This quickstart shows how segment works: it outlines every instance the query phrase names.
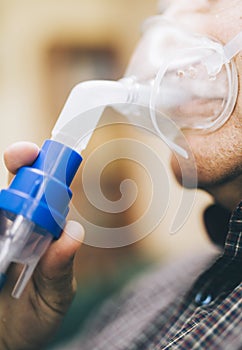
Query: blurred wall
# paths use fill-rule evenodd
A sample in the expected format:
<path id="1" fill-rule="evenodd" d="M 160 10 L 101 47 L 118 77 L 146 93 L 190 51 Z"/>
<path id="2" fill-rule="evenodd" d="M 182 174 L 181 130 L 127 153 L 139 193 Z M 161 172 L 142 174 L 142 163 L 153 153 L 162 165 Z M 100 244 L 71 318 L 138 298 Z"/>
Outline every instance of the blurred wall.
<path id="1" fill-rule="evenodd" d="M 13 141 L 24 139 L 34 141 L 40 144 L 49 134 L 69 92 L 71 87 L 78 82 L 96 77 L 86 74 L 85 78 L 77 74 L 74 79 L 69 79 L 64 86 L 60 88 L 56 80 L 56 75 L 61 74 L 61 69 L 50 70 L 51 60 L 51 54 L 58 56 L 57 52 L 76 50 L 83 48 L 107 48 L 116 56 L 116 71 L 112 73 L 113 77 L 121 76 L 139 35 L 140 23 L 146 16 L 155 12 L 156 0 L 142 1 L 132 0 L 127 1 L 111 0 L 48 1 L 28 0 L 0 0 L 0 6 L 1 10 L 0 33 L 1 53 L 0 58 L 0 108 L 2 124 L 1 129 L 0 149 L 2 150 Z M 4 184 L 2 168 L 1 170 L 1 180 Z M 58 65 L 58 57 L 54 65 Z M 62 67 L 65 71 L 65 61 Z M 59 96 L 55 91 L 58 89 Z"/>

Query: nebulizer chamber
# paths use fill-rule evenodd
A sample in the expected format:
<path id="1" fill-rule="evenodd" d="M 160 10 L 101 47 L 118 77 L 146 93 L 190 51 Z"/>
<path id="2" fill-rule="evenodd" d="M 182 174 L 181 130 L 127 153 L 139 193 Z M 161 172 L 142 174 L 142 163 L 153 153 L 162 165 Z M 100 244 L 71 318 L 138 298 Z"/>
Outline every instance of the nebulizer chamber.
<path id="1" fill-rule="evenodd" d="M 58 239 L 64 226 L 72 194 L 69 187 L 82 160 L 81 153 L 86 147 L 97 124 L 106 106 L 113 106 L 128 118 L 135 117 L 140 119 L 145 108 L 148 113 L 155 132 L 175 151 L 186 158 L 186 151 L 175 142 L 176 133 L 170 133 L 171 128 L 166 126 L 172 120 L 182 128 L 205 129 L 215 125 L 226 108 L 231 109 L 234 101 L 228 103 L 228 90 L 236 85 L 233 63 L 222 61 L 221 45 L 206 38 L 190 35 L 164 21 L 152 19 L 152 23 L 147 22 L 143 37 L 134 54 L 123 78 L 118 81 L 92 81 L 80 83 L 72 90 L 52 132 L 52 138 L 45 142 L 34 165 L 21 168 L 8 188 L 0 191 L 0 286 L 4 285 L 8 268 L 13 261 L 25 265 L 13 291 L 13 297 L 19 297 L 32 274 L 39 260 L 54 239 Z M 210 118 L 204 118 L 202 107 L 206 106 Z M 209 105 L 208 100 L 216 101 L 215 105 Z"/>

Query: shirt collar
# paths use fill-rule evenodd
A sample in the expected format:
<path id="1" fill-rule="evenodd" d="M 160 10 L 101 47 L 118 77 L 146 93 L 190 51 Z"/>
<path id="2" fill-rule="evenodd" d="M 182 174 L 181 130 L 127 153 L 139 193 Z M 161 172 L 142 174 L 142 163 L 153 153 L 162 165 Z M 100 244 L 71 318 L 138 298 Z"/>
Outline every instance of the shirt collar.
<path id="1" fill-rule="evenodd" d="M 231 259 L 242 260 L 242 200 L 232 214 L 220 205 L 216 204 L 209 207 L 205 210 L 204 215 L 204 220 L 207 231 L 211 240 L 217 245 L 224 248 L 224 255 Z"/>
<path id="2" fill-rule="evenodd" d="M 240 203 L 234 211 L 231 216 L 229 223 L 229 228 L 224 247 L 224 256 L 228 256 L 227 257 L 237 261 L 242 261 L 242 200 Z"/>
<path id="3" fill-rule="evenodd" d="M 198 306 L 206 305 L 223 295 L 223 298 L 241 282 L 241 272 L 242 250 L 242 202 L 239 204 L 232 214 L 229 220 L 226 212 L 222 208 L 214 207 L 211 208 L 205 212 L 205 223 L 211 215 L 212 221 L 208 221 L 206 226 L 214 229 L 216 225 L 210 223 L 215 222 L 219 224 L 227 222 L 227 235 L 224 236 L 225 240 L 223 253 L 215 262 L 212 266 L 201 275 L 195 284 L 191 294 Z M 219 237 L 214 235 L 214 231 L 212 231 L 213 237 Z M 223 233 L 225 232 L 225 228 L 223 228 Z M 217 216 L 220 212 L 220 217 Z"/>

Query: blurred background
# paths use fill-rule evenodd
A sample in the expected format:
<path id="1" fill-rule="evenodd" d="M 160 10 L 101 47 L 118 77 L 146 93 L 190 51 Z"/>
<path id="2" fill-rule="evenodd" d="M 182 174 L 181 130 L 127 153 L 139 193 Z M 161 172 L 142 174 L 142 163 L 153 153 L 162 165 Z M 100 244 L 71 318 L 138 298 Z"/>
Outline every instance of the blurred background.
<path id="1" fill-rule="evenodd" d="M 44 0 L 0 0 L 0 111 L 1 115 L 0 144 L 1 156 L 6 147 L 13 142 L 23 140 L 33 141 L 39 145 L 48 137 L 72 87 L 79 82 L 91 79 L 116 79 L 121 78 L 140 35 L 141 24 L 145 18 L 157 13 L 157 0 Z M 134 276 L 156 263 L 163 263 L 197 250 L 210 249 L 205 233 L 202 218 L 203 209 L 211 202 L 210 197 L 201 192 L 197 193 L 192 212 L 187 221 L 176 235 L 169 235 L 168 230 L 181 195 L 181 190 L 173 178 L 169 168 L 169 155 L 166 149 L 161 146 L 160 142 L 147 136 L 140 136 L 159 153 L 163 162 L 167 167 L 166 171 L 170 179 L 170 202 L 165 216 L 158 227 L 143 239 L 131 245 L 113 249 L 102 249 L 85 245 L 79 252 L 75 262 L 76 274 L 79 285 L 77 296 L 62 328 L 54 341 L 61 341 L 75 333 L 91 311 L 96 310 L 101 301 L 118 290 Z M 79 175 L 73 185 L 74 203 L 86 218 L 92 218 L 96 223 L 105 227 L 115 227 L 132 222 L 145 207 L 146 201 L 150 194 L 149 179 L 138 165 L 123 160 L 111 164 L 102 174 L 102 191 L 111 200 L 117 200 L 120 196 L 119 182 L 127 178 L 133 178 L 142 192 L 132 208 L 118 215 L 102 213 L 91 206 L 84 194 Z M 96 148 L 109 140 L 131 135 L 133 131 L 124 127 L 120 128 L 111 126 L 97 132 L 94 136 L 87 152 L 91 153 Z M 2 161 L 0 171 L 1 188 L 7 185 L 7 174 Z M 88 186 L 92 186 L 92 173 L 96 171 L 93 163 Z M 110 157 L 118 150 L 112 149 L 108 150 Z M 135 233 L 131 230 L 129 235 L 134 235 L 135 241 Z"/>

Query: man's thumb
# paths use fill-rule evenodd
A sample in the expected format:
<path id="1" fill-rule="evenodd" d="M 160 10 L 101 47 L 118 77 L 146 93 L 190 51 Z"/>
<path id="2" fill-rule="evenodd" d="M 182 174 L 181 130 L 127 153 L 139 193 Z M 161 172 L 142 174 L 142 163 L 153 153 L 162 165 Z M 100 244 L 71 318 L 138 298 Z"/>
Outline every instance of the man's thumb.
<path id="1" fill-rule="evenodd" d="M 53 242 L 48 250 L 40 262 L 34 274 L 34 280 L 36 291 L 39 295 L 41 301 L 45 303 L 47 307 L 51 308 L 54 311 L 61 314 L 65 313 L 71 302 L 75 292 L 75 285 L 73 277 L 73 259 L 84 238 L 84 230 L 82 225 L 74 221 L 69 221 L 66 226 L 59 240 Z"/>

